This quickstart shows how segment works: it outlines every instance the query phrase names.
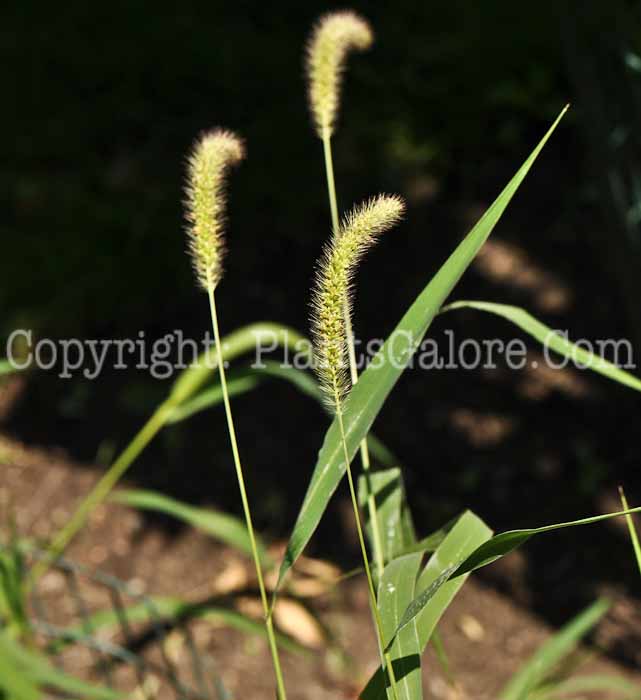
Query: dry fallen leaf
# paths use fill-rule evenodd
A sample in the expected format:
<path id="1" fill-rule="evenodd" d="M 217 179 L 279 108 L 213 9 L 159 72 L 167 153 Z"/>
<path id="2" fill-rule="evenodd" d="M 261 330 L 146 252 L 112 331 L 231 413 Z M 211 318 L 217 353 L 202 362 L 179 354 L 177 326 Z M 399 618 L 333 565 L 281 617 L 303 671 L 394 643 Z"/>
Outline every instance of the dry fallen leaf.
<path id="1" fill-rule="evenodd" d="M 484 628 L 478 620 L 470 615 L 464 614 L 459 621 L 459 627 L 465 636 L 472 641 L 477 642 L 481 641 L 484 638 L 485 634 Z"/>
<path id="2" fill-rule="evenodd" d="M 278 600 L 274 609 L 274 619 L 278 627 L 283 631 L 304 645 L 313 648 L 321 648 L 324 644 L 324 637 L 323 630 L 313 616 L 300 604 L 295 601 L 284 598 Z"/>

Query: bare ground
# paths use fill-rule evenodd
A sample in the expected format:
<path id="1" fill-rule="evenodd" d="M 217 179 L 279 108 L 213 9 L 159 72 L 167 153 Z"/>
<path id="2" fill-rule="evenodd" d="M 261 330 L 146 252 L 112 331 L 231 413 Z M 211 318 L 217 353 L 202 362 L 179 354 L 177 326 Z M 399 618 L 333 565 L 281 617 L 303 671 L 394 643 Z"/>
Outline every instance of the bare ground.
<path id="1" fill-rule="evenodd" d="M 229 604 L 249 615 L 260 615 L 250 564 L 242 556 L 194 530 L 172 531 L 167 525 L 110 502 L 95 511 L 87 528 L 68 550 L 68 558 L 92 568 L 96 567 L 129 583 L 134 590 L 155 596 L 178 596 L 193 601 L 223 596 Z M 342 573 L 334 564 L 305 558 L 291 585 L 292 597 L 285 599 L 276 617 L 281 627 L 308 650 L 306 654 L 284 652 L 284 672 L 292 699 L 354 698 L 377 665 L 377 653 L 363 577 L 348 578 L 337 583 Z M 451 683 L 430 650 L 423 668 L 426 697 L 492 700 L 509 676 L 554 631 L 509 598 L 471 577 L 445 616 L 440 629 L 455 682 Z M 20 534 L 45 539 L 67 519 L 76 502 L 95 482 L 96 472 L 73 463 L 58 449 L 27 446 L 0 434 L 0 503 L 14 514 Z M 234 698 L 273 698 L 273 680 L 266 642 L 254 635 L 244 634 L 214 621 L 199 621 L 192 629 L 193 641 L 209 670 L 214 669 Z M 582 670 L 617 674 L 641 683 L 641 672 L 616 661 L 622 644 L 640 667 L 641 607 L 638 601 L 615 593 L 615 603 L 596 633 L 593 647 L 583 650 L 589 659 Z M 61 624 L 69 624 L 76 612 L 61 574 L 54 571 L 44 577 L 40 590 L 50 615 Z M 170 635 L 163 648 L 180 673 L 187 673 L 191 658 L 183 642 Z M 77 650 L 65 656 L 65 668 L 86 676 L 96 658 Z M 518 583 L 520 558 L 519 553 L 505 559 L 501 571 Z M 92 593 L 89 585 L 81 591 L 88 610 L 98 609 L 110 601 Z M 131 673 L 121 670 L 122 683 L 136 684 Z M 152 691 L 158 682 L 152 675 L 144 683 Z M 139 689 L 132 697 L 143 697 Z"/>

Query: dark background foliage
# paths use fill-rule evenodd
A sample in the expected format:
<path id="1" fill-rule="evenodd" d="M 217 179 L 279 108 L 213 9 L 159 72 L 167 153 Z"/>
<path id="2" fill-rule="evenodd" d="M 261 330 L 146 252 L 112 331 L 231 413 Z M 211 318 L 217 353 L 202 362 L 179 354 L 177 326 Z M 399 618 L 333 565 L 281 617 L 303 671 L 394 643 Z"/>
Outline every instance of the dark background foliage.
<path id="1" fill-rule="evenodd" d="M 198 338 L 207 326 L 207 303 L 193 283 L 182 230 L 181 197 L 185 153 L 200 130 L 222 124 L 247 138 L 248 160 L 233 175 L 230 196 L 229 258 L 219 297 L 222 327 L 229 331 L 250 321 L 272 319 L 306 330 L 308 292 L 316 258 L 329 229 L 321 148 L 307 114 L 302 49 L 313 21 L 333 4 L 285 3 L 181 3 L 170 8 L 142 3 L 11 3 L 3 11 L 1 50 L 4 75 L 0 332 L 6 337 L 14 327 L 33 327 L 39 336 L 93 338 L 160 337 L 176 328 Z M 540 311 L 527 290 L 469 271 L 455 296 L 524 304 L 552 326 L 572 329 L 573 337 L 639 339 L 639 140 L 640 28 L 638 13 L 625 2 L 559 3 L 458 2 L 424 3 L 400 0 L 394 3 L 352 3 L 372 22 L 378 39 L 372 51 L 350 58 L 334 151 L 340 202 L 343 207 L 380 191 L 399 192 L 409 200 L 408 220 L 371 254 L 358 277 L 357 326 L 362 337 L 385 336 L 474 220 L 493 199 L 566 101 L 574 105 L 495 233 L 571 289 L 571 302 L 561 312 Z M 517 391 L 522 375 L 444 371 L 407 373 L 390 399 L 375 429 L 405 463 L 412 504 L 422 534 L 468 505 L 498 528 L 532 525 L 593 513 L 620 480 L 633 500 L 641 498 L 638 476 L 638 396 L 594 378 L 589 399 L 554 390 L 538 401 L 525 398 Z M 169 386 L 132 369 L 103 375 L 93 382 L 35 373 L 7 428 L 24 439 L 62 446 L 82 461 L 102 463 L 123 446 Z M 260 528 L 282 537 L 291 527 L 327 423 L 319 409 L 289 387 L 275 384 L 236 401 L 237 420 Z M 557 535 L 529 546 L 527 578 L 532 603 L 553 618 L 563 619 L 604 580 L 623 581 L 634 572 L 624 533 L 605 528 Z M 165 432 L 132 469 L 136 480 L 182 497 L 238 510 L 222 415 L 208 413 Z M 450 419 L 460 409 L 474 416 L 507 416 L 516 429 L 489 447 L 465 440 Z M 511 330 L 502 322 L 467 314 L 437 320 L 433 337 L 452 327 L 459 337 L 509 337 Z M 338 557 L 350 557 L 339 540 L 340 521 L 329 516 L 315 546 Z M 616 546 L 620 555 L 601 568 L 598 551 Z M 490 572 L 485 577 L 509 586 Z"/>

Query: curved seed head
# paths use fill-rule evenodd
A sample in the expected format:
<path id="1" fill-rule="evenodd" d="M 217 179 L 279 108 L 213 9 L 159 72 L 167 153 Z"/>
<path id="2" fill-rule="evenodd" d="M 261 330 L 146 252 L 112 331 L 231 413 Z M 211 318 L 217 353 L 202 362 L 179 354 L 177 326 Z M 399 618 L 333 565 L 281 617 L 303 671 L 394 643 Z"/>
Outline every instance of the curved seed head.
<path id="1" fill-rule="evenodd" d="M 228 168 L 242 160 L 245 154 L 242 140 L 231 131 L 216 129 L 202 134 L 196 142 L 188 159 L 188 170 L 185 201 L 187 226 L 188 248 L 199 285 L 206 291 L 215 287 L 222 277 L 222 262 L 225 250 L 224 238 L 225 212 L 225 179 Z"/>
<path id="2" fill-rule="evenodd" d="M 345 317 L 351 314 L 353 279 L 360 260 L 369 247 L 376 242 L 378 236 L 396 224 L 402 217 L 405 207 L 404 202 L 400 197 L 391 195 L 380 195 L 353 209 L 343 220 L 339 230 L 324 247 L 319 263 L 311 301 L 311 326 L 315 358 L 315 367 L 329 406 L 335 410 L 349 391 L 349 379 Z"/>
<path id="3" fill-rule="evenodd" d="M 324 15 L 315 26 L 308 44 L 306 62 L 309 86 L 309 100 L 315 127 L 320 138 L 325 134 L 331 135 L 339 106 L 341 81 L 348 52 L 352 50 L 364 51 L 373 43 L 373 34 L 368 22 L 352 11 L 341 11 Z"/>

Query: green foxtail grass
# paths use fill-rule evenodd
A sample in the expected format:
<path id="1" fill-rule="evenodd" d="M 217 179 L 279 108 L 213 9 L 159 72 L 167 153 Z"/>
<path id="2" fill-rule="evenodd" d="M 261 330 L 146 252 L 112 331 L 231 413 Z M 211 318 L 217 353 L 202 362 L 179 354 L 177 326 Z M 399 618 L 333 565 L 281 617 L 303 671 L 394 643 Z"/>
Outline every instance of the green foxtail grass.
<path id="1" fill-rule="evenodd" d="M 215 297 L 215 290 L 222 276 L 222 260 L 224 256 L 224 242 L 225 176 L 229 167 L 239 162 L 244 156 L 244 148 L 241 140 L 229 131 L 215 130 L 204 134 L 198 139 L 189 158 L 186 206 L 187 234 L 193 265 L 198 283 L 208 294 L 215 344 L 218 357 L 218 366 L 229 435 L 245 519 L 248 531 L 265 618 L 265 622 L 276 680 L 279 700 L 287 700 L 271 613 L 268 602 L 259 554 L 257 546 L 239 453 L 224 366 Z"/>
<path id="2" fill-rule="evenodd" d="M 311 111 L 317 132 L 323 143 L 324 159 L 332 228 L 335 236 L 339 230 L 338 207 L 334 174 L 331 138 L 340 101 L 340 83 L 348 50 L 353 49 L 363 50 L 369 47 L 374 39 L 368 22 L 354 13 L 342 11 L 325 15 L 316 26 L 308 44 L 307 55 L 308 91 Z M 365 477 L 368 510 L 373 542 L 373 554 L 379 577 L 382 573 L 384 565 L 382 539 L 380 531 L 376 504 L 370 477 L 370 458 L 368 445 L 366 437 L 360 444 L 361 460 Z M 358 375 L 351 319 L 349 309 L 345 308 L 344 313 L 351 384 L 357 384 Z"/>
<path id="3" fill-rule="evenodd" d="M 348 52 L 352 50 L 366 50 L 373 42 L 373 35 L 368 23 L 352 11 L 341 11 L 325 15 L 319 20 L 313 32 L 307 48 L 307 71 L 309 78 L 309 98 L 314 124 L 318 134 L 322 139 L 325 132 L 332 133 L 339 107 L 341 80 Z"/>
<path id="4" fill-rule="evenodd" d="M 626 520 L 637 564 L 641 575 L 641 546 L 636 528 L 631 513 L 626 513 Z M 624 511 L 629 511 L 630 509 L 622 486 L 619 486 L 619 493 L 622 506 Z"/>
<path id="5" fill-rule="evenodd" d="M 362 257 L 380 235 L 398 222 L 404 212 L 404 203 L 399 197 L 381 195 L 356 208 L 346 216 L 340 228 L 325 246 L 322 253 L 311 300 L 312 312 L 311 323 L 315 357 L 315 368 L 328 405 L 335 412 L 339 426 L 345 464 L 356 527 L 370 594 L 370 602 L 377 632 L 383 664 L 386 668 L 395 697 L 397 697 L 396 682 L 390 656 L 385 653 L 385 641 L 361 523 L 342 418 L 343 403 L 349 391 L 348 357 L 346 321 L 351 315 L 353 278 Z"/>

